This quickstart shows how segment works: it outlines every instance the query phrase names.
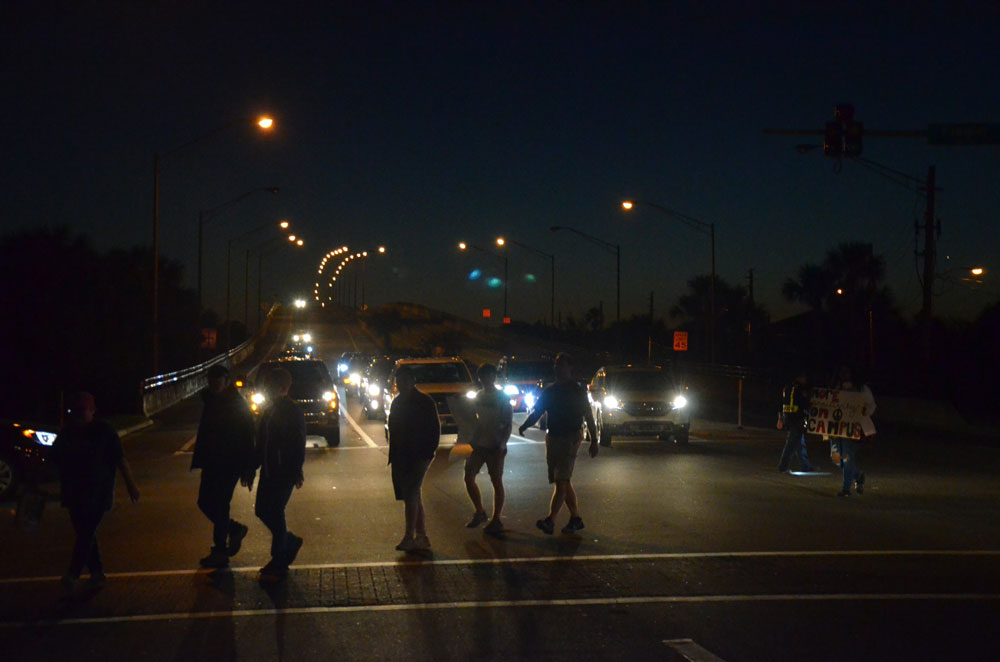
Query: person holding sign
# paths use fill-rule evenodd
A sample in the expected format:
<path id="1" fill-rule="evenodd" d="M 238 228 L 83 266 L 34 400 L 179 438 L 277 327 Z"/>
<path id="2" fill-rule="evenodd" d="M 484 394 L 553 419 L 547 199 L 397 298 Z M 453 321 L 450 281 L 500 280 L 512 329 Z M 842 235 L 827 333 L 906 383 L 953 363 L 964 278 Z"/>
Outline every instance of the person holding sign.
<path id="1" fill-rule="evenodd" d="M 865 483 L 865 474 L 858 469 L 857 462 L 857 449 L 858 445 L 854 438 L 846 437 L 831 437 L 831 457 L 843 470 L 843 481 L 841 490 L 836 496 L 841 497 L 850 497 L 852 485 L 859 495 L 863 494 Z M 859 390 L 853 385 L 851 369 L 845 366 L 840 369 L 834 388 L 843 391 L 855 391 Z M 870 391 L 866 385 L 863 389 L 870 397 Z"/>

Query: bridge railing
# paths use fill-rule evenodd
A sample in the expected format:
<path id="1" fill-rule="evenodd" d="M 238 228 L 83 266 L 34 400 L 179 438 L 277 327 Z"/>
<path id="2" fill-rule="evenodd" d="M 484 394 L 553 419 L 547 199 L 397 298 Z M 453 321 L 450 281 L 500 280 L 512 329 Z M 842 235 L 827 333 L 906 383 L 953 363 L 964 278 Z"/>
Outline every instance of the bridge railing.
<path id="1" fill-rule="evenodd" d="M 141 385 L 141 397 L 143 413 L 147 416 L 155 414 L 198 392 L 207 385 L 206 375 L 209 368 L 220 364 L 228 368 L 239 364 L 254 352 L 257 344 L 265 336 L 278 305 L 276 303 L 269 311 L 264 323 L 254 336 L 238 346 L 203 363 L 172 372 L 154 376 L 144 379 Z"/>

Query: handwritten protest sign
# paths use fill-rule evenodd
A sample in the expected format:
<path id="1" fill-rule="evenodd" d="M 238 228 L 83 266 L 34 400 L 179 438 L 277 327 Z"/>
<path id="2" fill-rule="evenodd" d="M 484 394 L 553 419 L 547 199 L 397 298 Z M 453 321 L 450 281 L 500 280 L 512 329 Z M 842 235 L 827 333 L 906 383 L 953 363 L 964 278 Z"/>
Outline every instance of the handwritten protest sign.
<path id="1" fill-rule="evenodd" d="M 863 391 L 838 390 L 834 389 L 814 389 L 810 405 L 807 429 L 809 433 L 841 438 L 860 439 L 862 435 L 870 436 L 875 434 L 875 427 L 870 417 L 875 409 L 875 403 L 871 392 L 866 386 Z"/>

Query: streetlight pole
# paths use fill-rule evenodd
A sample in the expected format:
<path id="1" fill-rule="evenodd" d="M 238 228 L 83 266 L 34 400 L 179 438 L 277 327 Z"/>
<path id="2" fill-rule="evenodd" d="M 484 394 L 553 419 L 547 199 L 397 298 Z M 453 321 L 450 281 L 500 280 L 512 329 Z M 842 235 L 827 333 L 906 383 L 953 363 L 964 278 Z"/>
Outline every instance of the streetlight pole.
<path id="1" fill-rule="evenodd" d="M 256 227 L 228 240 L 227 249 L 226 282 L 226 350 L 230 349 L 231 335 L 230 302 L 231 302 L 231 256 L 233 243 L 263 230 L 273 225 L 269 222 Z M 289 225 L 287 221 L 283 221 L 277 225 L 282 229 L 287 229 Z M 294 235 L 287 236 L 294 238 Z"/>
<path id="2" fill-rule="evenodd" d="M 247 120 L 249 118 L 240 118 L 222 125 L 212 131 L 162 154 L 154 152 L 153 203 L 153 246 L 152 341 L 152 371 L 155 376 L 159 370 L 159 197 L 160 161 L 161 157 L 169 157 L 194 145 L 206 139 L 218 134 Z M 257 118 L 256 123 L 261 129 L 270 130 L 273 126 L 273 119 L 266 116 Z"/>
<path id="3" fill-rule="evenodd" d="M 621 203 L 623 209 L 627 211 L 632 210 L 635 204 L 642 204 L 657 210 L 666 215 L 673 217 L 694 230 L 708 234 L 710 238 L 711 258 L 710 305 L 708 324 L 710 355 L 710 362 L 714 363 L 716 359 L 716 346 L 715 329 L 716 307 L 715 301 L 716 287 L 716 259 L 714 223 L 708 223 L 664 206 L 646 201 L 632 201 L 628 200 Z"/>
<path id="4" fill-rule="evenodd" d="M 257 192 L 269 192 L 276 195 L 279 191 L 279 187 L 260 187 L 247 192 L 211 209 L 199 211 L 198 230 L 198 249 L 197 282 L 199 310 L 203 308 L 202 283 L 203 273 L 203 243 L 204 227 L 217 218 L 222 212 Z"/>
<path id="5" fill-rule="evenodd" d="M 550 230 L 554 232 L 565 230 L 572 232 L 600 246 L 616 255 L 616 321 L 620 321 L 620 245 L 611 243 L 583 232 L 572 227 L 566 226 L 551 226 Z"/>
<path id="6" fill-rule="evenodd" d="M 555 324 L 554 302 L 555 298 L 555 255 L 542 251 L 531 246 L 510 238 L 498 237 L 495 243 L 502 248 L 507 243 L 513 244 L 550 260 L 551 273 L 550 280 L 550 323 L 554 328 Z"/>

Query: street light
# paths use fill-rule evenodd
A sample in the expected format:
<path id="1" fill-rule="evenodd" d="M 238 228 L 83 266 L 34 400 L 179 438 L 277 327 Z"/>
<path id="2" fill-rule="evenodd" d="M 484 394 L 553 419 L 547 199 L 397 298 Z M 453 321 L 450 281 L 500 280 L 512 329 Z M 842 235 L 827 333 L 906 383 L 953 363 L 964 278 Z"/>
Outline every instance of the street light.
<path id="1" fill-rule="evenodd" d="M 716 354 L 715 327 L 716 308 L 715 303 L 716 277 L 715 240 L 714 223 L 708 223 L 664 206 L 646 201 L 638 201 L 626 200 L 621 203 L 622 208 L 627 211 L 632 210 L 635 205 L 640 203 L 650 207 L 666 215 L 673 217 L 694 230 L 710 235 L 711 259 L 710 304 L 709 325 L 710 362 L 714 363 Z"/>
<path id="2" fill-rule="evenodd" d="M 616 255 L 616 321 L 620 321 L 620 245 L 608 242 L 568 226 L 551 226 L 550 229 L 553 233 L 562 230 L 566 230 L 574 233 L 600 246 Z"/>
<path id="3" fill-rule="evenodd" d="M 508 317 L 508 259 L 506 255 L 498 255 L 477 245 L 460 241 L 458 245 L 460 250 L 464 251 L 471 248 L 487 254 L 502 260 L 504 265 L 504 296 L 503 317 L 505 321 Z"/>
<path id="4" fill-rule="evenodd" d="M 235 237 L 229 239 L 227 247 L 226 288 L 226 315 L 225 315 L 227 327 L 226 338 L 226 348 L 228 351 L 231 338 L 230 326 L 231 328 L 230 312 L 231 290 L 231 252 L 233 243 L 242 239 L 271 227 L 272 223 L 268 222 L 254 228 Z M 284 229 L 283 224 L 287 224 L 287 220 L 277 224 L 279 228 Z"/>
<path id="5" fill-rule="evenodd" d="M 555 255 L 540 250 L 515 240 L 502 237 L 497 237 L 496 242 L 497 246 L 504 247 L 506 243 L 513 244 L 543 257 L 549 258 L 551 270 L 550 283 L 551 287 L 550 298 L 550 322 L 551 326 L 555 327 L 554 301 L 555 297 Z"/>
<path id="6" fill-rule="evenodd" d="M 218 206 L 204 211 L 199 211 L 198 240 L 198 253 L 197 278 L 199 310 L 203 307 L 202 286 L 202 271 L 203 241 L 204 227 L 207 225 L 224 211 L 230 207 L 238 203 L 257 192 L 269 192 L 273 194 L 278 194 L 280 188 L 276 187 L 262 187 L 253 189 Z"/>
<path id="7" fill-rule="evenodd" d="M 158 372 L 159 366 L 159 194 L 160 159 L 172 156 L 204 140 L 245 122 L 249 118 L 242 117 L 223 125 L 206 134 L 163 153 L 154 153 L 153 222 L 153 277 L 152 316 L 152 371 L 154 375 Z M 256 119 L 257 126 L 264 130 L 270 130 L 273 126 L 274 122 L 272 118 L 263 116 Z"/>
<path id="8" fill-rule="evenodd" d="M 251 249 L 247 249 L 245 276 L 245 325 L 248 325 L 248 319 L 246 310 L 248 298 L 249 268 L 248 268 L 250 253 L 253 251 L 258 251 L 258 277 L 257 300 L 257 327 L 258 331 L 260 327 L 261 303 L 261 279 L 263 258 L 281 248 L 283 242 L 275 246 L 276 243 L 281 242 L 282 237 L 276 237 L 259 244 Z M 270 246 L 274 247 L 267 251 L 262 250 Z M 283 223 L 287 226 L 287 220 Z"/>

